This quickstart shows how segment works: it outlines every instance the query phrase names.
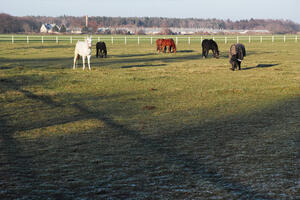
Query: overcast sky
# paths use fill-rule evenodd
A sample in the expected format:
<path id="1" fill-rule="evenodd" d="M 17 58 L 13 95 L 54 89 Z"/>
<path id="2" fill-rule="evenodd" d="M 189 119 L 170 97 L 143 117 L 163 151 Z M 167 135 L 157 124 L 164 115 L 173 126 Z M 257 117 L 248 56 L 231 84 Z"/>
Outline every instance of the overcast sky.
<path id="1" fill-rule="evenodd" d="M 115 17 L 119 16 L 124 17 L 153 17 L 200 18 L 207 18 L 228 19 L 235 20 L 255 18 L 256 19 L 288 19 L 298 23 L 300 23 L 300 0 L 0 0 L 0 13 L 7 13 L 16 16 L 40 15 L 41 16 L 59 16 L 63 15 L 76 16 L 82 16 L 86 15 L 93 16 L 108 16 Z"/>

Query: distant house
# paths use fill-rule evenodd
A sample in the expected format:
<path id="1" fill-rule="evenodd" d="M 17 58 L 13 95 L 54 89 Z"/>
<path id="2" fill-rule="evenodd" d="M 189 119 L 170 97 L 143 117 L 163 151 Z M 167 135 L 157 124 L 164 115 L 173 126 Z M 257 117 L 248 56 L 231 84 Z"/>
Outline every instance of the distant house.
<path id="1" fill-rule="evenodd" d="M 60 29 L 60 27 L 55 24 L 42 24 L 41 29 L 40 27 L 40 32 L 43 33 L 58 33 Z"/>
<path id="2" fill-rule="evenodd" d="M 67 28 L 67 32 L 70 32 L 74 34 L 82 34 L 82 28 L 78 27 L 74 27 L 70 28 Z"/>

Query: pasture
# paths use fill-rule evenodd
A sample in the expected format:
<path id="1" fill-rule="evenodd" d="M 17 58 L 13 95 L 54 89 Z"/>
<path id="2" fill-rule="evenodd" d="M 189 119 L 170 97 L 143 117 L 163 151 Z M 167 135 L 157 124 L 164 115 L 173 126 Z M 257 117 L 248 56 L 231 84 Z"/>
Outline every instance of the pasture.
<path id="1" fill-rule="evenodd" d="M 207 59 L 202 59 L 201 43 L 178 43 L 176 54 L 156 54 L 156 45 L 116 42 L 112 44 L 107 42 L 108 58 L 96 58 L 93 40 L 91 70 L 82 71 L 81 59 L 77 69 L 72 69 L 75 44 L 66 43 L 54 44 L 0 42 L 0 199 L 299 199 L 300 182 L 299 159 L 300 133 L 300 43 L 292 42 L 244 43 L 248 54 L 243 61 L 241 71 L 231 71 L 228 56 L 230 44 L 218 43 L 220 51 L 220 59 L 212 58 L 211 51 Z"/>

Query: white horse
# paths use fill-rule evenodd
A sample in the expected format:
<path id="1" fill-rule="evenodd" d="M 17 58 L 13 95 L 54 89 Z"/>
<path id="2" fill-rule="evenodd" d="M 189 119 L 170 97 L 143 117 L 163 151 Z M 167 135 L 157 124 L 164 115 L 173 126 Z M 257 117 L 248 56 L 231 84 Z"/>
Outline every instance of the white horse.
<path id="1" fill-rule="evenodd" d="M 86 41 L 79 41 L 77 42 L 75 47 L 74 58 L 73 69 L 75 69 L 75 65 L 77 65 L 76 61 L 79 60 L 80 56 L 82 56 L 83 64 L 83 71 L 85 68 L 85 59 L 87 56 L 88 66 L 90 71 L 91 69 L 90 65 L 91 49 L 92 45 L 92 41 L 91 37 L 88 37 L 84 40 Z"/>

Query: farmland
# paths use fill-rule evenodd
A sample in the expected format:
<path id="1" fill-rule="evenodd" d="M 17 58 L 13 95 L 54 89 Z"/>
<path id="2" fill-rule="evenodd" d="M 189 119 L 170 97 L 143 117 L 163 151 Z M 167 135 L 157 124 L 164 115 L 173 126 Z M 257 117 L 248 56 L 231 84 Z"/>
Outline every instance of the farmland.
<path id="1" fill-rule="evenodd" d="M 247 52 L 241 71 L 229 71 L 228 52 L 231 41 L 219 43 L 220 59 L 213 59 L 210 53 L 208 59 L 201 59 L 201 42 L 178 42 L 177 54 L 157 54 L 155 45 L 148 42 L 129 42 L 125 45 L 124 41 L 107 42 L 108 59 L 95 58 L 95 48 L 92 52 L 91 64 L 92 70 L 83 71 L 81 61 L 77 69 L 72 70 L 74 45 L 67 41 L 58 44 L 54 42 L 34 43 L 1 41 L 0 48 L 0 199 L 7 199 L 194 199 L 299 199 L 300 99 L 300 44 L 293 39 L 286 42 L 244 42 Z"/>

